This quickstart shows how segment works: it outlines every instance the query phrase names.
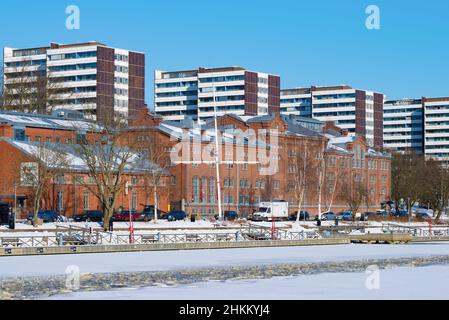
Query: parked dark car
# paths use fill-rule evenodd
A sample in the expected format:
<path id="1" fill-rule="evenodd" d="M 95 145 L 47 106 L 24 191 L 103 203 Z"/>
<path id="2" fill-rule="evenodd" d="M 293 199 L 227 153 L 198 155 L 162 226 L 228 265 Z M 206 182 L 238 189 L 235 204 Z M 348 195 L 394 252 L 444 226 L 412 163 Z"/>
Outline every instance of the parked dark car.
<path id="1" fill-rule="evenodd" d="M 396 217 L 408 217 L 408 215 L 409 215 L 407 211 L 403 210 L 399 210 L 401 211 L 397 211 L 393 213 L 393 216 Z"/>
<path id="2" fill-rule="evenodd" d="M 38 219 L 44 220 L 43 221 L 44 223 L 55 222 L 59 221 L 60 219 L 58 213 L 54 211 L 50 210 L 42 210 L 38 212 Z M 34 215 L 32 212 L 27 218 L 28 221 L 33 221 L 34 219 Z"/>
<path id="3" fill-rule="evenodd" d="M 119 212 L 116 212 L 112 217 L 114 221 L 125 221 L 125 222 L 130 220 L 130 211 L 128 210 L 123 210 Z M 141 214 L 139 212 L 135 211 L 131 211 L 131 219 L 132 221 L 136 221 L 140 218 Z"/>
<path id="4" fill-rule="evenodd" d="M 365 212 L 361 215 L 360 220 L 362 221 L 366 221 L 373 217 L 374 217 L 378 214 L 375 212 Z"/>
<path id="5" fill-rule="evenodd" d="M 155 209 L 154 205 L 146 205 L 141 213 L 139 218 L 138 219 L 139 221 L 143 221 L 147 222 L 153 220 L 154 220 L 155 216 L 154 213 Z M 163 219 L 163 216 L 167 214 L 167 213 L 159 209 L 156 211 L 158 212 L 157 217 L 159 219 Z"/>
<path id="6" fill-rule="evenodd" d="M 337 217 L 335 213 L 333 212 L 326 212 L 321 214 L 321 220 L 325 221 L 329 220 L 333 220 L 337 219 Z"/>
<path id="7" fill-rule="evenodd" d="M 96 210 L 86 210 L 81 214 L 74 217 L 74 221 L 77 222 L 102 222 L 104 218 L 104 214 L 102 211 Z"/>
<path id="8" fill-rule="evenodd" d="M 309 221 L 310 217 L 309 213 L 306 211 L 300 211 L 300 212 L 299 220 L 301 221 L 305 221 L 303 220 Z M 294 212 L 293 214 L 289 216 L 289 220 L 292 221 L 296 221 L 297 219 L 298 212 Z"/>
<path id="9" fill-rule="evenodd" d="M 10 205 L 6 203 L 0 202 L 0 225 L 8 225 L 10 220 Z"/>
<path id="10" fill-rule="evenodd" d="M 235 211 L 224 211 L 224 219 L 227 220 L 235 220 L 239 218 L 239 216 L 237 212 Z"/>
<path id="11" fill-rule="evenodd" d="M 344 211 L 339 213 L 338 218 L 339 219 L 343 221 L 352 221 L 353 219 L 353 215 L 351 211 Z"/>
<path id="12" fill-rule="evenodd" d="M 422 212 L 420 212 L 416 214 L 416 218 L 418 218 L 426 220 L 432 219 L 432 218 L 428 213 Z"/>
<path id="13" fill-rule="evenodd" d="M 187 216 L 185 212 L 183 211 L 172 211 L 166 214 L 167 215 L 162 216 L 162 219 L 167 219 L 165 220 L 171 221 L 184 220 L 186 217 Z"/>
<path id="14" fill-rule="evenodd" d="M 380 210 L 376 212 L 377 215 L 383 217 L 388 217 L 390 215 L 387 211 L 383 210 Z"/>

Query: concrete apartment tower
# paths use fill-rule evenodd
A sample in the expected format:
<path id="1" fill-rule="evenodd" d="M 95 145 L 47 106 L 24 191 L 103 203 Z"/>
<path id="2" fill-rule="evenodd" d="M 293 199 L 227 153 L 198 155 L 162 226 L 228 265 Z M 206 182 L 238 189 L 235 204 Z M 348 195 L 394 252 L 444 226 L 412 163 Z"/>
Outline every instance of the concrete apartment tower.
<path id="1" fill-rule="evenodd" d="M 363 136 L 366 140 L 369 146 L 377 148 L 382 148 L 383 144 L 383 109 L 384 95 L 370 91 L 355 89 L 349 86 L 332 86 L 324 87 L 312 86 L 312 87 L 288 89 L 281 90 L 281 102 L 280 106 L 282 114 L 306 117 L 312 117 L 321 121 L 331 121 L 344 130 Z"/>
<path id="2" fill-rule="evenodd" d="M 12 97 L 9 102 L 13 105 L 26 105 L 29 101 L 18 99 L 17 87 L 23 82 L 30 82 L 30 101 L 37 90 L 32 89 L 33 85 L 39 86 L 39 79 L 44 79 L 53 90 L 54 94 L 50 95 L 46 101 L 47 107 L 54 110 L 61 109 L 77 110 L 94 119 L 103 117 L 115 112 L 127 116 L 132 114 L 145 107 L 145 55 L 142 53 L 110 47 L 97 42 L 89 42 L 74 44 L 62 44 L 52 43 L 46 47 L 20 49 L 4 48 L 4 94 L 9 93 Z"/>
<path id="3" fill-rule="evenodd" d="M 218 115 L 233 114 L 241 116 L 248 115 L 266 115 L 280 110 L 280 76 L 250 71 L 242 67 L 206 68 L 201 67 L 195 70 L 179 71 L 155 71 L 155 112 L 160 115 L 166 120 L 182 120 L 187 117 L 202 120 L 214 117 L 214 95 Z"/>

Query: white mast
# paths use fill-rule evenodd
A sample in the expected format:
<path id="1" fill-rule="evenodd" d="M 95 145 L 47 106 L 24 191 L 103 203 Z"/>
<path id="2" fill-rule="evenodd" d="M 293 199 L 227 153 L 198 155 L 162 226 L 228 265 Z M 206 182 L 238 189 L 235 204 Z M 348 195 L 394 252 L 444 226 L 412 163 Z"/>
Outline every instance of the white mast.
<path id="1" fill-rule="evenodd" d="M 216 149 L 215 153 L 216 173 L 217 190 L 218 202 L 218 206 L 219 220 L 223 222 L 223 217 L 221 203 L 221 196 L 220 175 L 220 158 L 219 149 L 218 132 L 217 115 L 216 104 L 215 89 L 215 85 L 213 85 L 213 103 L 214 111 L 215 133 L 215 143 Z"/>

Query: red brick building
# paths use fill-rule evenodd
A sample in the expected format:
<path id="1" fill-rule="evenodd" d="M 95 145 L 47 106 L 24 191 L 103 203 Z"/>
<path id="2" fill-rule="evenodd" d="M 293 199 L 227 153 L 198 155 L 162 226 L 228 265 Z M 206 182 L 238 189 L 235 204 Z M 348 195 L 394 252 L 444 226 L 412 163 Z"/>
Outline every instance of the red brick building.
<path id="1" fill-rule="evenodd" d="M 82 138 L 92 142 L 98 140 L 99 133 L 89 131 L 92 125 L 84 120 L 80 120 L 40 115 L 34 115 L 11 112 L 1 112 L 0 117 L 0 186 L 0 200 L 13 204 L 15 198 L 18 209 L 18 218 L 24 217 L 32 211 L 34 192 L 32 188 L 21 183 L 21 166 L 25 163 L 34 163 L 38 154 L 29 151 L 34 146 L 63 146 L 65 150 L 74 150 L 77 142 Z M 92 190 L 95 186 L 89 182 L 90 178 L 87 169 L 79 165 L 80 160 L 74 154 L 70 154 L 70 159 L 75 162 L 73 166 L 68 165 L 63 171 L 56 176 L 48 179 L 41 205 L 42 209 L 58 211 L 69 217 L 87 210 L 101 210 L 99 202 Z M 143 210 L 144 205 L 154 205 L 153 190 L 151 183 L 148 179 L 148 175 L 139 170 L 129 169 L 122 177 L 126 182 L 127 187 L 118 194 L 116 207 L 129 208 Z M 168 197 L 164 192 L 159 195 L 159 206 L 167 209 Z M 167 189 L 170 175 L 166 174 L 161 180 L 159 190 Z"/>
<path id="2" fill-rule="evenodd" d="M 302 127 L 294 118 L 274 113 L 268 116 L 244 116 L 226 115 L 219 118 L 220 189 L 223 210 L 237 210 L 243 215 L 252 213 L 261 201 L 288 200 L 292 212 L 297 210 L 300 202 L 302 209 L 314 214 L 328 210 L 337 211 L 348 209 L 347 196 L 362 186 L 368 192 L 360 211 L 380 209 L 381 203 L 390 199 L 390 156 L 369 148 L 361 136 L 351 135 L 328 123 L 321 132 Z M 158 189 L 159 206 L 162 210 L 181 209 L 206 216 L 218 214 L 218 189 L 216 184 L 215 135 L 213 121 L 200 127 L 195 122 L 187 120 L 179 122 L 163 121 L 160 117 L 143 112 L 129 121 L 128 134 L 123 137 L 123 143 L 137 149 L 151 149 L 155 163 L 168 172 Z M 4 137 L 0 143 L 0 200 L 12 202 L 15 194 L 24 212 L 30 212 L 31 191 L 17 184 L 21 162 L 33 161 L 20 145 L 50 143 L 71 146 L 83 139 L 93 142 L 98 139 L 98 132 L 91 132 L 85 120 L 77 120 L 57 117 L 12 113 L 0 113 L 0 135 Z M 86 171 L 67 170 L 63 178 L 50 179 L 42 208 L 62 210 L 68 217 L 85 209 L 98 209 L 98 202 L 77 179 L 89 179 Z M 152 188 L 138 172 L 129 172 L 124 177 L 132 189 L 123 190 L 117 205 L 125 208 L 134 207 L 140 211 L 145 204 L 153 204 Z M 14 191 L 14 181 L 17 187 Z"/>
<path id="3" fill-rule="evenodd" d="M 269 116 L 253 117 L 226 115 L 218 119 L 219 132 L 223 137 L 220 141 L 221 151 L 220 176 L 221 180 L 222 206 L 224 210 L 236 210 L 244 215 L 253 212 L 261 201 L 280 200 L 288 201 L 292 212 L 298 209 L 299 201 L 295 184 L 299 165 L 298 158 L 302 156 L 308 163 L 305 181 L 307 181 L 301 207 L 313 214 L 318 213 L 318 203 L 321 198 L 321 212 L 328 210 L 338 211 L 348 209 L 346 194 L 355 192 L 356 187 L 363 187 L 367 193 L 366 199 L 360 209 L 364 211 L 379 209 L 382 203 L 390 199 L 390 156 L 370 149 L 362 137 L 355 135 L 349 136 L 338 128 L 329 124 L 325 128 L 323 132 L 312 131 L 297 124 L 288 117 L 276 113 Z M 209 153 L 214 150 L 214 138 L 213 121 L 201 127 L 190 121 L 177 122 L 163 121 L 150 115 L 140 116 L 138 121 L 130 124 L 130 129 L 137 140 L 150 142 L 158 153 L 165 154 L 161 159 L 163 167 L 167 167 L 172 174 L 170 196 L 171 208 L 176 208 L 203 215 L 212 215 L 218 213 L 216 179 L 216 169 L 213 157 L 205 160 L 195 155 Z M 250 159 L 252 153 L 265 149 L 269 154 L 272 149 L 275 158 L 276 171 L 272 174 L 262 174 L 261 164 L 255 159 Z M 248 142 L 242 147 L 240 138 L 249 132 L 257 137 L 252 143 Z M 184 163 L 173 164 L 170 160 L 175 153 Z M 321 186 L 316 186 L 320 172 L 322 173 Z M 184 154 L 179 153 L 184 145 Z"/>

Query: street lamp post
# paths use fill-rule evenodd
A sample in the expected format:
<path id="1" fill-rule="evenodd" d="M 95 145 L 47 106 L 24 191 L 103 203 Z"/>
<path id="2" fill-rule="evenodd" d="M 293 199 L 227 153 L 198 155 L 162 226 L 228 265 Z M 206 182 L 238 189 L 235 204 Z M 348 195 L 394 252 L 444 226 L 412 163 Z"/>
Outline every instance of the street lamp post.
<path id="1" fill-rule="evenodd" d="M 130 183 L 128 187 L 129 201 L 129 243 L 132 244 L 134 243 L 134 230 L 132 218 L 132 187 Z"/>

